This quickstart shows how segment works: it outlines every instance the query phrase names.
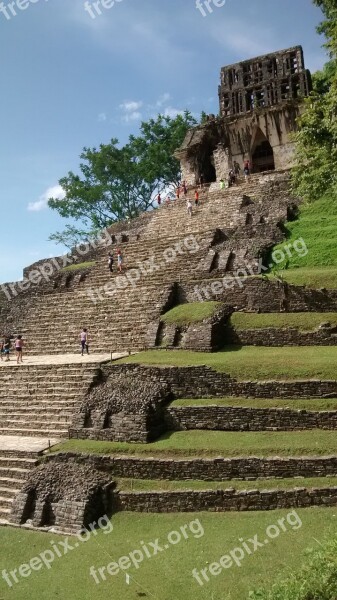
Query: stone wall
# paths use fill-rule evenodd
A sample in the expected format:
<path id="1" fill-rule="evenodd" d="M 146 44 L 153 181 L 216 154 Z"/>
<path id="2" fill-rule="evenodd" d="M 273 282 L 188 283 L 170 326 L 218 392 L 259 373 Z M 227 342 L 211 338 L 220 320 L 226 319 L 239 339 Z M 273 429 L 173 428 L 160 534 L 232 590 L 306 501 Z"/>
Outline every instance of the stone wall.
<path id="1" fill-rule="evenodd" d="M 171 399 L 186 398 L 206 398 L 231 396 L 235 397 L 262 398 L 284 398 L 337 397 L 337 380 L 325 381 L 316 380 L 280 381 L 238 381 L 232 378 L 228 374 L 218 372 L 206 366 L 192 367 L 159 367 L 134 364 L 119 364 L 105 367 L 105 373 L 112 372 L 114 377 L 120 376 L 127 379 L 132 375 L 135 381 L 146 381 L 150 384 L 167 386 L 171 394 Z"/>
<path id="2" fill-rule="evenodd" d="M 172 323 L 166 323 L 163 321 L 158 321 L 150 324 L 147 336 L 148 348 L 157 348 L 174 349 L 178 348 L 196 351 L 211 352 L 219 350 L 223 345 L 226 324 L 233 311 L 231 307 L 225 306 L 221 306 L 214 315 L 200 322 L 183 325 Z"/>
<path id="3" fill-rule="evenodd" d="M 237 345 L 270 346 L 332 346 L 337 344 L 337 327 L 333 327 L 326 324 L 326 326 L 322 326 L 313 331 L 301 331 L 295 327 L 289 328 L 269 328 L 237 330 L 231 327 L 227 327 L 225 333 L 226 343 Z"/>
<path id="4" fill-rule="evenodd" d="M 234 489 L 223 490 L 162 492 L 141 492 L 135 493 L 120 492 L 114 494 L 114 502 L 116 510 L 156 513 L 177 512 L 196 512 L 209 511 L 213 512 L 234 511 L 253 511 L 272 510 L 288 508 L 305 508 L 313 506 L 337 506 L 337 487 L 328 487 L 309 489 L 298 487 L 290 490 L 266 490 L 262 491 L 252 490 L 239 492 Z"/>
<path id="5" fill-rule="evenodd" d="M 138 372 L 132 369 L 127 372 L 119 369 L 113 369 L 109 366 L 102 366 L 101 378 L 91 389 L 74 418 L 69 431 L 69 437 L 74 438 L 145 443 L 160 436 L 166 429 L 163 408 L 170 400 L 172 396 L 168 385 L 158 379 L 149 381 L 143 377 L 139 377 Z"/>
<path id="6" fill-rule="evenodd" d="M 27 524 L 37 528 L 43 527 L 62 532 L 76 533 L 85 528 L 106 514 L 111 514 L 111 490 L 114 484 L 107 475 L 100 469 L 98 470 L 85 462 L 78 462 L 70 458 L 63 462 L 56 461 L 43 463 L 33 470 L 20 492 L 14 499 L 10 521 L 18 525 Z"/>
<path id="7" fill-rule="evenodd" d="M 256 457 L 238 458 L 178 458 L 167 458 L 120 456 L 107 456 L 66 453 L 47 456 L 49 464 L 62 466 L 71 459 L 77 464 L 86 466 L 102 472 L 111 479 L 125 478 L 129 479 L 162 480 L 185 480 L 220 481 L 236 479 L 245 480 L 303 477 L 318 477 L 337 476 L 337 457 L 332 456 L 320 457 L 260 458 Z"/>
<path id="8" fill-rule="evenodd" d="M 184 302 L 218 301 L 234 307 L 238 310 L 266 313 L 279 312 L 337 312 L 337 290 L 317 289 L 311 289 L 304 286 L 295 286 L 276 280 L 255 277 L 243 278 L 236 278 L 227 275 L 215 278 L 212 282 L 203 276 L 198 283 L 182 285 L 182 298 Z"/>
<path id="9" fill-rule="evenodd" d="M 293 410 L 286 408 L 267 408 L 263 409 L 246 407 L 198 406 L 185 406 L 187 407 L 170 406 L 166 409 L 165 414 L 168 430 L 176 431 L 185 430 L 206 430 L 239 431 L 288 430 L 288 431 L 310 429 L 337 429 L 337 411 Z"/>

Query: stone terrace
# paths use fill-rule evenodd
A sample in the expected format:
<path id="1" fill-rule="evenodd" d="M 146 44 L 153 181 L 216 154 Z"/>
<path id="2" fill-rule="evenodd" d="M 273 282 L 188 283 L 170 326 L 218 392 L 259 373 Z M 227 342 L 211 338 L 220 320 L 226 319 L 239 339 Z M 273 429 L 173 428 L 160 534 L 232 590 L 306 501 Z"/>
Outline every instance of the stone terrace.
<path id="1" fill-rule="evenodd" d="M 200 206 L 191 218 L 187 217 L 184 200 L 163 206 L 149 215 L 143 216 L 126 225 L 126 234 L 120 231 L 121 224 L 112 228 L 113 247 L 122 246 L 127 269 L 132 277 L 140 279 L 133 285 L 116 273 L 111 276 L 107 268 L 107 248 L 96 253 L 96 265 L 83 271 L 59 273 L 49 282 L 32 287 L 9 301 L 2 294 L 0 320 L 2 331 L 23 333 L 27 341 L 27 352 L 34 354 L 49 354 L 74 352 L 78 346 L 79 331 L 84 326 L 89 327 L 92 351 L 101 352 L 140 349 L 145 346 L 149 324 L 158 318 L 173 303 L 176 283 L 198 282 L 207 277 L 220 277 L 255 261 L 283 237 L 279 224 L 284 221 L 296 202 L 289 197 L 288 175 L 283 173 L 252 177 L 252 182 L 225 190 L 210 192 L 206 190 L 201 195 Z M 139 264 L 150 259 L 145 276 L 139 269 Z M 174 248 L 175 258 L 171 255 Z M 139 270 L 130 272 L 134 268 Z"/>

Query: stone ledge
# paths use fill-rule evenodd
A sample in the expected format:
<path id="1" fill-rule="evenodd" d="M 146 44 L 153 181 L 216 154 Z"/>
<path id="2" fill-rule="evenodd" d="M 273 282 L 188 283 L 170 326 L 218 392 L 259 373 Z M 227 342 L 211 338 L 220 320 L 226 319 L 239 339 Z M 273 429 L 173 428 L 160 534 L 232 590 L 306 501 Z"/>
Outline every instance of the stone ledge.
<path id="1" fill-rule="evenodd" d="M 239 492 L 234 489 L 220 490 L 161 492 L 120 492 L 114 495 L 115 509 L 123 511 L 150 512 L 154 513 L 177 512 L 194 512 L 209 511 L 213 512 L 273 510 L 287 508 L 305 508 L 313 506 L 337 506 L 337 487 L 315 488 L 310 489 L 295 487 L 290 490 L 252 490 Z"/>

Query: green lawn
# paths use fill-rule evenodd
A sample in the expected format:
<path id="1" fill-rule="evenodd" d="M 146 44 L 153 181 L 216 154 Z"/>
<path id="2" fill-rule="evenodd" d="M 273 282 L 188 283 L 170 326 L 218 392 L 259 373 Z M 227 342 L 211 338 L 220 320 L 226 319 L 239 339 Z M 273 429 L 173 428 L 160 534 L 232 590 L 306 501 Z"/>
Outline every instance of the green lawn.
<path id="1" fill-rule="evenodd" d="M 218 310 L 222 303 L 210 301 L 211 302 L 199 302 L 183 304 L 177 306 L 161 316 L 161 320 L 166 323 L 171 324 L 183 325 L 191 323 L 200 322 L 211 317 Z"/>
<path id="2" fill-rule="evenodd" d="M 302 267 L 300 268 L 294 268 L 280 271 L 279 274 L 287 283 L 299 286 L 305 286 L 309 288 L 319 289 L 323 288 L 330 289 L 337 289 L 337 267 Z M 273 275 L 266 276 L 271 279 L 275 279 Z"/>
<path id="3" fill-rule="evenodd" d="M 205 490 L 220 490 L 235 489 L 239 491 L 244 490 L 253 490 L 294 489 L 295 487 L 312 488 L 316 487 L 321 488 L 337 486 L 337 477 L 318 477 L 314 478 L 299 478 L 277 479 L 259 480 L 249 481 L 235 480 L 219 482 L 213 481 L 201 481 L 195 480 L 179 481 L 157 480 L 121 479 L 117 480 L 117 489 L 126 492 L 171 491 L 192 490 L 196 491 Z"/>
<path id="4" fill-rule="evenodd" d="M 245 600 L 252 589 L 263 586 L 270 587 L 278 578 L 284 578 L 299 568 L 306 560 L 306 549 L 317 549 L 326 538 L 335 536 L 337 532 L 337 508 L 318 508 L 314 509 L 300 509 L 295 512 L 285 510 L 257 513 L 229 513 L 149 514 L 119 513 L 112 518 L 113 531 L 107 535 L 102 532 L 70 551 L 64 556 L 56 558 L 50 570 L 44 568 L 31 574 L 9 588 L 4 580 L 0 578 L 0 597 L 4 600 L 116 600 L 136 600 L 140 598 L 160 600 Z M 64 540 L 59 536 L 6 528 L 1 528 L 2 553 L 0 559 L 0 572 L 13 570 L 52 548 L 50 541 L 59 542 Z M 256 552 L 245 556 L 240 567 L 234 566 L 222 571 L 219 576 L 210 576 L 210 581 L 201 587 L 192 576 L 193 569 L 200 571 L 240 545 L 239 539 L 247 541 L 257 536 L 258 541 L 264 542 L 268 528 L 276 524 L 282 518 L 286 529 L 275 539 L 270 538 L 268 546 L 259 547 Z M 145 558 L 137 570 L 134 566 L 111 576 L 106 572 L 107 581 L 96 584 L 89 571 L 92 566 L 97 570 L 141 548 L 144 542 L 151 549 L 150 558 Z M 186 526 L 189 537 L 153 556 L 151 543 L 157 540 L 163 549 L 170 533 Z M 69 538 L 69 544 L 74 545 L 75 539 Z M 126 580 L 126 572 L 130 578 L 129 585 Z"/>
<path id="5" fill-rule="evenodd" d="M 123 359 L 118 362 L 129 363 L 137 363 L 146 365 L 171 366 L 181 367 L 206 365 L 220 372 L 224 372 L 240 380 L 267 380 L 274 379 L 281 380 L 316 379 L 328 380 L 337 378 L 337 346 L 331 347 L 258 347 L 248 346 L 246 347 L 229 347 L 217 353 L 206 353 L 181 350 L 176 351 L 164 350 L 153 350 L 140 353 Z"/>
<path id="6" fill-rule="evenodd" d="M 86 262 L 70 265 L 60 270 L 62 271 L 74 271 L 92 267 L 93 266 L 96 264 L 96 261 L 90 261 Z"/>
<path id="7" fill-rule="evenodd" d="M 336 539 L 331 539 L 319 545 L 318 549 L 307 552 L 307 559 L 304 563 L 299 571 L 294 571 L 286 580 L 278 581 L 273 585 L 255 591 L 251 596 L 252 600 L 336 600 L 337 596 L 337 544 Z"/>
<path id="8" fill-rule="evenodd" d="M 330 197 L 324 197 L 311 204 L 303 205 L 300 209 L 299 218 L 295 221 L 288 223 L 286 226 L 288 233 L 287 243 L 295 244 L 296 240 L 303 239 L 308 251 L 305 256 L 300 256 L 301 252 L 291 251 L 292 256 L 287 258 L 288 262 L 288 268 L 301 267 L 337 267 L 337 204 L 336 200 Z M 283 243 L 277 248 L 281 248 L 285 245 Z"/>
<path id="9" fill-rule="evenodd" d="M 337 313 L 316 313 L 312 312 L 300 313 L 253 313 L 235 312 L 230 319 L 230 324 L 237 330 L 272 328 L 296 328 L 302 331 L 312 331 L 318 328 L 320 324 L 328 322 L 337 327 Z"/>
<path id="10" fill-rule="evenodd" d="M 337 410 L 337 398 L 307 398 L 285 399 L 278 398 L 274 399 L 264 398 L 235 398 L 229 397 L 226 398 L 192 399 L 179 399 L 172 402 L 170 406 L 175 407 L 208 406 L 231 407 L 242 407 L 263 409 L 276 408 L 296 410 L 329 411 Z"/>
<path id="11" fill-rule="evenodd" d="M 63 442 L 53 448 L 53 452 L 62 451 L 105 454 L 118 454 L 127 455 L 168 457 L 172 456 L 181 457 L 244 457 L 251 456 L 264 457 L 279 456 L 332 455 L 337 454 L 337 431 L 323 430 L 317 430 L 264 432 L 231 432 L 191 430 L 187 431 L 171 432 L 164 435 L 157 441 L 147 444 L 116 442 L 105 442 L 73 439 Z"/>

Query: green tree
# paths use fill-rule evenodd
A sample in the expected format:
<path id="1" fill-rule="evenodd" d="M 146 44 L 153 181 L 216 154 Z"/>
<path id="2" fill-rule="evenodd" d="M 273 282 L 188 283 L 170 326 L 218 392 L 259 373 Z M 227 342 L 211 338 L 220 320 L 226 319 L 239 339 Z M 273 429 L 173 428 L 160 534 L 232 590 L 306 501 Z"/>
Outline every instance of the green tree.
<path id="1" fill-rule="evenodd" d="M 100 230 L 117 221 L 133 218 L 143 212 L 153 208 L 156 195 L 171 186 L 176 186 L 180 178 L 180 163 L 172 154 L 182 143 L 188 129 L 197 123 L 192 115 L 187 111 L 182 115 L 172 118 L 162 115 L 141 124 L 139 136 L 130 136 L 128 143 L 120 148 L 117 139 L 112 139 L 110 143 L 96 148 L 84 148 L 81 156 L 80 175 L 70 172 L 58 182 L 66 194 L 63 200 L 51 198 L 48 203 L 50 207 L 58 212 L 61 217 L 72 220 L 80 225 L 68 224 L 64 231 L 52 234 L 49 239 L 70 247 L 80 240 L 94 235 Z"/>
<path id="2" fill-rule="evenodd" d="M 314 0 L 314 3 L 322 9 L 325 19 L 318 27 L 318 32 L 325 35 L 327 39 L 325 44 L 331 60 L 325 66 L 323 70 L 313 76 L 314 89 L 309 98 L 305 100 L 306 108 L 299 121 L 299 130 L 295 136 L 296 146 L 296 165 L 293 171 L 293 182 L 296 192 L 307 201 L 311 202 L 328 193 L 337 198 L 337 177 L 336 173 L 337 149 L 337 70 L 336 66 L 337 52 L 337 9 L 336 0 Z"/>

